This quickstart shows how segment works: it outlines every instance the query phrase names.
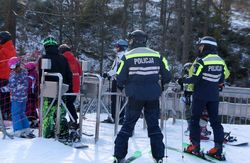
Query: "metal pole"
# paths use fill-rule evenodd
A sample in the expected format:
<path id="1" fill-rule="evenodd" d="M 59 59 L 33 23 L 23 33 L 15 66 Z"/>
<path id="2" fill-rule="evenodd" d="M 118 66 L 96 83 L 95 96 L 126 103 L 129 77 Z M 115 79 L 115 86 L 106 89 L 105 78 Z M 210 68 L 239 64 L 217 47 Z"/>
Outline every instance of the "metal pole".
<path id="1" fill-rule="evenodd" d="M 62 91 L 61 93 L 62 89 L 62 84 L 63 80 L 62 82 L 62 77 L 60 73 L 57 73 L 59 79 L 58 88 L 58 94 L 57 99 L 58 97 L 57 110 L 56 125 L 56 130 L 55 139 L 58 140 L 58 137 L 60 133 L 60 121 L 61 109 L 60 105 L 61 107 L 61 103 Z"/>
<path id="2" fill-rule="evenodd" d="M 41 94 L 40 95 L 40 106 L 39 115 L 40 113 L 39 118 L 40 123 L 39 128 L 39 137 L 43 137 L 43 113 L 44 97 L 44 77 L 45 73 L 43 68 L 42 70 L 42 73 L 40 87 Z"/>
<path id="3" fill-rule="evenodd" d="M 97 98 L 98 98 L 97 104 L 98 104 L 97 108 L 96 119 L 96 125 L 95 138 L 95 142 L 97 142 L 99 138 L 99 133 L 100 121 L 100 117 L 101 103 L 102 87 L 102 77 L 100 75 L 96 74 L 94 75 L 97 77 L 99 81 L 98 88 L 99 86 L 98 90 L 99 89 Z"/>

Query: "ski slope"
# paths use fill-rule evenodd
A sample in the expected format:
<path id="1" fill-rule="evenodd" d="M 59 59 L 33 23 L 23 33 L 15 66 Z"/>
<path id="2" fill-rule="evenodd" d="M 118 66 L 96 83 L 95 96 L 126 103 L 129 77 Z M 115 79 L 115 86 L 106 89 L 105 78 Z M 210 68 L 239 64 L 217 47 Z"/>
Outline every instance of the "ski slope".
<path id="1" fill-rule="evenodd" d="M 26 139 L 16 138 L 12 140 L 8 138 L 4 140 L 0 138 L 0 162 L 3 163 L 76 163 L 111 163 L 113 159 L 112 158 L 114 142 L 114 125 L 102 123 L 100 127 L 100 139 L 95 145 L 94 141 L 94 137 L 83 136 L 83 141 L 90 146 L 86 149 L 75 149 L 60 143 L 52 139 L 34 138 L 36 139 Z M 134 163 L 153 163 L 153 161 L 150 152 L 149 140 L 147 137 L 147 130 L 143 130 L 143 122 L 141 118 L 137 123 L 134 136 L 129 141 L 128 157 L 137 150 L 141 150 L 143 154 L 141 157 L 134 161 Z M 172 119 L 170 119 L 164 123 L 166 123 L 167 146 L 175 147 L 181 149 L 182 141 L 181 129 L 182 129 L 182 120 L 177 120 L 175 124 L 172 124 Z M 224 149 L 228 163 L 245 163 L 249 162 L 248 156 L 250 151 L 250 146 L 240 147 L 230 146 L 226 145 Z M 250 142 L 250 125 L 228 125 L 224 124 L 225 131 L 230 131 L 241 140 Z M 171 150 L 167 150 L 168 159 L 163 162 L 176 163 L 182 162 L 189 163 L 201 163 L 205 161 L 186 155 L 185 154 L 182 160 L 182 154 Z M 90 118 L 95 116 L 93 115 L 88 115 L 89 118 L 83 122 L 83 131 L 90 133 L 94 133 L 94 128 L 95 122 Z M 201 142 L 201 148 L 204 148 L 204 151 L 208 150 L 213 147 L 213 141 Z M 184 142 L 189 142 L 188 137 L 184 136 Z M 183 127 L 186 128 L 186 123 L 184 120 Z M 106 117 L 106 115 L 102 115 L 102 119 Z M 166 133 L 164 129 L 162 133 Z M 2 138 L 2 134 L 0 131 L 0 135 Z"/>

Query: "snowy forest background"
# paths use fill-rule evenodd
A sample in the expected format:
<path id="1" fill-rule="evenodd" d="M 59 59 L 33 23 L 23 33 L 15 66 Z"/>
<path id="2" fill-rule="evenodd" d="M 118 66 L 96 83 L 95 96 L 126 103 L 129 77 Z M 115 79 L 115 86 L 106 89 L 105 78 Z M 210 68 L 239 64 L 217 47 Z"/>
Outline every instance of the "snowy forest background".
<path id="1" fill-rule="evenodd" d="M 207 35 L 213 36 L 219 41 L 219 48 L 221 56 L 225 59 L 231 72 L 231 75 L 228 82 L 235 86 L 250 87 L 250 0 L 0 0 L 0 30 L 9 30 L 15 39 L 15 45 L 20 56 L 30 56 L 34 51 L 44 53 L 43 47 L 41 41 L 50 34 L 57 38 L 59 43 L 66 43 L 70 45 L 75 55 L 86 60 L 91 60 L 95 66 L 95 70 L 99 73 L 105 72 L 111 64 L 114 57 L 113 48 L 111 44 L 113 41 L 122 38 L 126 38 L 127 33 L 137 29 L 143 29 L 149 36 L 148 46 L 160 52 L 167 57 L 173 73 L 173 79 L 180 76 L 181 68 L 184 63 L 193 61 L 196 56 L 195 53 L 196 50 L 195 43 L 198 38 Z"/>

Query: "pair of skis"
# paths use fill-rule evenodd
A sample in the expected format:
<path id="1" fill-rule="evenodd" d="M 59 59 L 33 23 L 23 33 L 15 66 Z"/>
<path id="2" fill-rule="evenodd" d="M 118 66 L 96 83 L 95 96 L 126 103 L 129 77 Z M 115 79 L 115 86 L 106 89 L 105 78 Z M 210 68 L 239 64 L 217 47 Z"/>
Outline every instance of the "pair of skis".
<path id="1" fill-rule="evenodd" d="M 166 148 L 173 151 L 180 153 L 182 153 L 188 156 L 190 156 L 194 158 L 202 160 L 207 162 L 216 163 L 217 161 L 221 161 L 219 160 L 204 153 L 205 154 L 200 155 L 196 155 L 186 152 L 174 147 L 167 146 Z M 141 157 L 143 154 L 142 152 L 138 150 L 139 151 L 135 151 L 131 156 L 126 159 L 124 163 L 130 163 Z M 189 145 L 187 143 L 183 143 L 183 146 L 186 147 Z"/>

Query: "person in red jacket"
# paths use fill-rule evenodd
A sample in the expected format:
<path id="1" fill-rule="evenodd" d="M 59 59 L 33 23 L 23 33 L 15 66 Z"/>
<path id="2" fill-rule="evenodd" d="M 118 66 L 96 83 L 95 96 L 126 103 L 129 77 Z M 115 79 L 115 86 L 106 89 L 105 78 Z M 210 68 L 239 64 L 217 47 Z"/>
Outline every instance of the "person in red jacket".
<path id="1" fill-rule="evenodd" d="M 63 55 L 67 60 L 70 66 L 70 67 L 72 74 L 72 93 L 79 93 L 80 91 L 80 77 L 81 77 L 83 72 L 82 71 L 79 61 L 75 58 L 71 51 L 70 47 L 66 44 L 63 44 L 59 46 L 59 53 Z M 77 117 L 76 110 L 74 104 L 75 99 L 76 101 L 76 96 L 66 96 L 66 105 L 71 114 L 74 119 L 75 122 L 74 123 L 72 119 L 70 119 L 69 126 L 72 130 L 73 129 L 77 130 L 79 126 L 77 123 L 78 115 Z"/>
<path id="2" fill-rule="evenodd" d="M 7 31 L 1 31 L 0 34 L 0 72 L 1 70 L 0 77 L 0 87 L 6 86 L 8 83 L 10 71 L 8 64 L 9 59 L 15 56 L 16 56 L 16 51 L 12 41 L 11 34 Z M 10 94 L 9 92 L 1 93 L 0 91 L 0 107 L 2 112 L 3 118 L 4 119 L 11 119 L 10 110 Z"/>

